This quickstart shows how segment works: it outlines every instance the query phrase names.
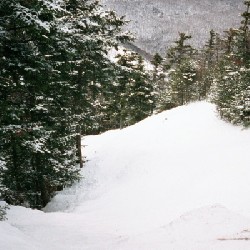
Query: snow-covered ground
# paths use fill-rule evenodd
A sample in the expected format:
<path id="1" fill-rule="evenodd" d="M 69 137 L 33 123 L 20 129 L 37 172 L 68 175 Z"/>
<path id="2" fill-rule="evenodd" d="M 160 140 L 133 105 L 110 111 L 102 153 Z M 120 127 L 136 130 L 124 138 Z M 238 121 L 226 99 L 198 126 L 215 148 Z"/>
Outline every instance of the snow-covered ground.
<path id="1" fill-rule="evenodd" d="M 250 166 L 249 162 L 250 140 L 250 130 L 245 130 L 239 127 L 235 127 L 218 119 L 213 105 L 205 102 L 199 102 L 154 115 L 131 127 L 121 130 L 110 131 L 98 136 L 89 136 L 83 139 L 84 151 L 88 161 L 83 171 L 84 180 L 61 192 L 49 203 L 44 212 L 18 207 L 11 207 L 8 213 L 9 220 L 5 222 L 0 222 L 0 249 L 6 250 L 13 249 L 38 249 L 55 250 L 59 249 L 108 250 L 242 250 L 250 250 Z"/>

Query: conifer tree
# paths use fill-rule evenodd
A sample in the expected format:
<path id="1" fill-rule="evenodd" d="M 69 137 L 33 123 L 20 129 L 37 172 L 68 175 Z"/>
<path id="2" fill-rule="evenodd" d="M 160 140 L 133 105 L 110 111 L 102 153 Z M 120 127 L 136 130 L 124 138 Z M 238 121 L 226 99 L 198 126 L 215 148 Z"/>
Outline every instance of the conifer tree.
<path id="1" fill-rule="evenodd" d="M 183 61 L 181 60 L 187 59 L 193 56 L 195 52 L 195 51 L 190 44 L 187 44 L 187 41 L 192 38 L 191 36 L 184 33 L 179 33 L 179 39 L 174 42 L 175 44 L 175 46 L 174 46 L 169 49 L 168 48 L 166 59 L 166 67 L 168 64 L 168 67 L 174 67 L 176 64 L 177 66 Z"/>
<path id="2" fill-rule="evenodd" d="M 166 61 L 170 68 L 168 76 L 169 80 L 168 85 L 169 85 L 168 90 L 168 94 L 170 97 L 170 102 L 173 106 L 177 106 L 185 104 L 196 99 L 197 95 L 195 90 L 195 86 L 197 78 L 196 69 L 196 64 L 194 59 L 195 51 L 192 46 L 185 43 L 192 37 L 183 33 L 179 33 L 179 39 L 175 42 L 176 46 L 171 47 L 168 51 Z"/>
<path id="3" fill-rule="evenodd" d="M 219 58 L 218 59 L 219 53 L 219 35 L 214 32 L 216 31 L 212 30 L 211 29 L 210 34 L 208 41 L 205 44 L 204 48 L 200 51 L 197 62 L 198 64 L 198 70 L 197 74 L 198 78 L 197 85 L 198 98 L 199 100 L 207 98 L 210 92 L 210 89 L 213 83 L 215 67 L 218 62 Z"/>
<path id="4" fill-rule="evenodd" d="M 156 81 L 159 77 L 160 73 L 159 73 L 161 70 L 163 59 L 157 52 L 153 57 L 152 61 L 151 62 L 154 67 L 153 76 L 153 81 Z"/>
<path id="5" fill-rule="evenodd" d="M 151 76 L 153 88 L 155 102 L 155 106 L 154 111 L 159 112 L 167 109 L 172 108 L 172 107 L 168 101 L 168 91 L 167 89 L 168 87 L 166 79 L 167 75 L 166 70 L 165 60 L 157 53 L 156 53 L 153 58 L 151 62 L 154 67 L 152 73 L 151 71 Z"/>
<path id="6" fill-rule="evenodd" d="M 249 0 L 245 0 L 244 3 L 244 4 L 246 7 L 246 9 L 244 13 L 242 13 L 243 20 L 241 22 L 240 32 L 240 36 L 239 40 L 240 44 L 239 53 L 244 63 L 245 64 L 249 66 L 250 62 L 250 35 L 249 31 L 250 17 L 250 2 Z"/>
<path id="7" fill-rule="evenodd" d="M 2 33 L 1 38 L 1 77 L 5 80 L 1 82 L 1 103 L 4 107 L 1 111 L 0 132 L 4 142 L 1 146 L 1 158 L 2 162 L 1 181 L 3 196 L 5 200 L 13 204 L 20 204 L 29 203 L 30 206 L 39 208 L 48 202 L 52 193 L 58 188 L 78 178 L 78 172 L 75 168 L 76 159 L 72 150 L 72 132 L 70 126 L 70 111 L 63 96 L 65 85 L 61 80 L 60 70 L 66 69 L 58 66 L 61 60 L 56 25 L 56 19 L 61 9 L 52 8 L 50 1 L 36 1 L 8 0 L 0 3 Z"/>
<path id="8" fill-rule="evenodd" d="M 130 34 L 126 33 L 121 33 L 121 28 L 126 22 L 124 17 L 118 18 L 113 11 L 102 11 L 98 2 L 88 1 L 70 0 L 66 6 L 69 13 L 64 19 L 62 23 L 63 27 L 67 26 L 71 27 L 70 31 L 66 35 L 74 52 L 71 56 L 70 63 L 71 72 L 69 80 L 74 87 L 73 92 L 73 106 L 75 110 L 78 126 L 85 133 L 95 132 L 95 130 L 102 130 L 100 123 L 102 119 L 98 113 L 104 110 L 99 110 L 98 106 L 104 99 L 102 92 L 105 92 L 112 88 L 112 84 L 114 77 L 115 66 L 107 56 L 108 52 L 111 48 L 117 47 L 119 41 L 122 42 L 130 40 Z M 72 34 L 71 30 L 75 31 Z M 98 119 L 100 122 L 96 123 Z M 81 134 L 79 129 L 78 133 Z"/>
<path id="9" fill-rule="evenodd" d="M 246 12 L 242 13 L 243 20 L 239 29 L 231 29 L 225 33 L 227 34 L 226 52 L 224 56 L 221 60 L 218 66 L 217 73 L 215 97 L 216 104 L 220 114 L 222 118 L 226 120 L 236 124 L 240 124 L 249 125 L 249 109 L 248 100 L 249 96 L 248 93 L 250 76 L 249 71 L 249 56 L 248 45 L 250 40 L 248 27 L 249 23 L 249 1 L 245 1 L 246 8 Z"/>
<path id="10" fill-rule="evenodd" d="M 71 183 L 79 178 L 79 169 L 76 162 L 82 161 L 80 139 L 81 127 L 91 129 L 93 122 L 90 116 L 93 109 L 94 100 L 103 85 L 110 85 L 111 79 L 109 73 L 115 70 L 107 55 L 109 48 L 116 46 L 118 41 L 124 41 L 130 37 L 126 34 L 119 34 L 121 27 L 125 22 L 123 18 L 118 18 L 114 12 L 102 12 L 98 2 L 70 0 L 55 2 L 48 0 L 34 0 L 30 1 L 20 0 L 8 0 L 0 3 L 0 26 L 1 30 L 0 35 L 0 97 L 1 110 L 0 121 L 0 185 L 1 197 L 12 204 L 27 204 L 33 207 L 40 208 L 48 202 L 55 191 Z"/>
<path id="11" fill-rule="evenodd" d="M 149 78 L 149 74 L 147 73 L 145 69 L 144 62 L 141 56 L 135 55 L 135 64 L 132 68 L 134 72 L 130 72 L 132 73 L 131 81 L 128 88 L 129 94 L 128 98 L 129 112 L 130 119 L 129 124 L 133 124 L 147 117 L 151 114 L 152 114 L 154 107 L 154 103 L 153 88 Z"/>
<path id="12" fill-rule="evenodd" d="M 147 117 L 152 112 L 154 105 L 154 101 L 152 93 L 153 89 L 149 78 L 149 74 L 146 72 L 142 58 L 136 53 L 127 50 L 123 50 L 122 53 L 117 55 L 117 80 L 115 84 L 113 93 L 117 93 L 117 95 L 110 96 L 109 108 L 107 109 L 111 110 L 113 123 L 118 125 L 115 126 L 121 128 L 133 124 Z"/>

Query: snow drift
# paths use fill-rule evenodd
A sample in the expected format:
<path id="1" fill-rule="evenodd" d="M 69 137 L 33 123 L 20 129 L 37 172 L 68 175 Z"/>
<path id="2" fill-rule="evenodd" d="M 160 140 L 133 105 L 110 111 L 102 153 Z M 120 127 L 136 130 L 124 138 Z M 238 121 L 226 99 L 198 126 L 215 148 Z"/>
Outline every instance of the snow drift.
<path id="1" fill-rule="evenodd" d="M 0 223 L 0 249 L 86 249 L 99 250 L 176 249 L 180 250 L 215 249 L 225 249 L 229 250 L 250 249 L 250 213 L 250 168 L 249 164 L 250 136 L 250 131 L 226 123 L 218 119 L 213 105 L 205 102 L 198 102 L 152 116 L 137 124 L 122 130 L 110 131 L 98 136 L 89 136 L 83 139 L 84 153 L 88 159 L 83 172 L 84 180 L 61 192 L 44 209 L 47 213 L 13 206 L 8 213 L 9 221 Z"/>

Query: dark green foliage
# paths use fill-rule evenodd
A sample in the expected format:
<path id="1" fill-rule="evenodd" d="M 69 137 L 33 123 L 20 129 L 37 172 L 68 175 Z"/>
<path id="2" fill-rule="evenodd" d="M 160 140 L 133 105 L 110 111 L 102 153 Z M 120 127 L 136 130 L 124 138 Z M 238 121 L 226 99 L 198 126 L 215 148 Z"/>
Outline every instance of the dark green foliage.
<path id="1" fill-rule="evenodd" d="M 242 15 L 243 19 L 242 24 L 239 29 L 231 29 L 226 32 L 227 36 L 226 51 L 225 55 L 221 59 L 217 67 L 216 80 L 214 99 L 217 105 L 217 108 L 222 118 L 236 124 L 242 124 L 249 127 L 249 105 L 250 71 L 250 50 L 249 46 L 250 42 L 249 27 L 248 29 L 249 21 L 249 10 L 250 2 L 245 0 L 246 10 Z"/>
<path id="2" fill-rule="evenodd" d="M 197 100 L 196 96 L 196 68 L 195 61 L 191 60 L 185 59 L 174 69 L 170 72 L 169 77 L 170 77 L 169 84 L 169 88 L 171 99 L 171 103 L 172 103 L 176 106 L 183 105 L 192 101 Z"/>
<path id="3" fill-rule="evenodd" d="M 185 33 L 179 33 L 179 39 L 173 43 L 176 45 L 167 50 L 166 64 L 166 68 L 170 67 L 169 68 L 177 66 L 184 60 L 193 57 L 195 51 L 192 47 L 191 45 L 187 44 L 187 41 L 192 38 L 191 37 L 190 35 L 186 35 Z"/>
<path id="4" fill-rule="evenodd" d="M 131 125 L 145 118 L 152 113 L 154 105 L 154 101 L 152 93 L 153 88 L 152 87 L 149 77 L 144 68 L 144 62 L 142 58 L 136 53 L 124 50 L 123 53 L 117 56 L 117 62 L 116 75 L 117 79 L 114 84 L 112 93 L 116 93 L 116 95 L 109 96 L 108 106 L 107 108 L 110 113 L 110 118 L 114 121 L 111 123 L 116 124 L 115 128 L 116 127 L 122 128 L 126 126 Z"/>
<path id="5" fill-rule="evenodd" d="M 60 70 L 68 70 L 63 66 L 62 49 L 58 50 L 60 43 L 56 36 L 60 36 L 59 31 L 55 29 L 57 16 L 61 15 L 55 9 L 51 9 L 46 1 L 25 1 L 9 0 L 1 3 L 0 7 L 3 17 L 0 21 L 0 25 L 3 31 L 0 36 L 1 44 L 1 94 L 1 104 L 0 133 L 2 141 L 0 155 L 3 165 L 1 173 L 2 186 L 4 187 L 2 194 L 5 200 L 12 204 L 24 204 L 28 202 L 30 206 L 38 208 L 45 205 L 56 190 L 79 178 L 76 166 L 74 130 L 71 121 L 73 114 L 64 95 L 70 92 L 70 88 L 62 81 Z"/>
<path id="6" fill-rule="evenodd" d="M 55 192 L 79 179 L 79 163 L 82 168 L 81 139 L 81 130 L 88 134 L 94 130 L 97 115 L 95 102 L 97 97 L 105 90 L 101 87 L 107 85 L 106 89 L 110 89 L 112 80 L 115 74 L 115 66 L 110 61 L 107 56 L 109 49 L 116 46 L 118 41 L 129 39 L 129 34 L 120 35 L 121 27 L 125 22 L 123 18 L 117 18 L 114 12 L 101 12 L 98 2 L 72 0 L 59 2 L 56 6 L 49 0 L 34 1 L 14 0 L 0 1 L 0 128 L 0 184 L 1 198 L 12 204 L 20 204 L 38 208 L 45 206 Z"/>
<path id="7" fill-rule="evenodd" d="M 179 39 L 175 43 L 176 45 L 172 47 L 168 50 L 167 55 L 165 62 L 170 66 L 165 69 L 169 69 L 168 78 L 169 78 L 168 85 L 168 90 L 170 98 L 169 102 L 170 102 L 172 106 L 176 106 L 183 105 L 187 103 L 196 99 L 196 93 L 195 86 L 197 78 L 196 67 L 196 63 L 194 59 L 195 54 L 195 50 L 190 45 L 185 42 L 192 38 L 184 33 L 180 33 Z"/>
<path id="8" fill-rule="evenodd" d="M 197 82 L 196 87 L 197 87 L 196 91 L 198 94 L 198 100 L 206 99 L 207 97 L 210 93 L 210 89 L 213 84 L 214 76 L 214 69 L 219 60 L 220 43 L 221 41 L 219 37 L 219 34 L 216 34 L 214 30 L 212 30 L 211 29 L 209 38 L 204 47 L 200 52 L 197 58 Z"/>
<path id="9" fill-rule="evenodd" d="M 156 69 L 160 66 L 163 61 L 163 59 L 157 52 L 153 57 L 152 61 L 151 62 Z"/>
<path id="10" fill-rule="evenodd" d="M 211 67 L 215 62 L 217 58 L 216 57 L 216 50 L 217 46 L 216 43 L 216 39 L 218 35 L 216 34 L 214 30 L 211 30 L 210 32 L 210 36 L 208 41 L 206 45 L 205 43 L 205 48 L 204 52 L 206 67 Z"/>

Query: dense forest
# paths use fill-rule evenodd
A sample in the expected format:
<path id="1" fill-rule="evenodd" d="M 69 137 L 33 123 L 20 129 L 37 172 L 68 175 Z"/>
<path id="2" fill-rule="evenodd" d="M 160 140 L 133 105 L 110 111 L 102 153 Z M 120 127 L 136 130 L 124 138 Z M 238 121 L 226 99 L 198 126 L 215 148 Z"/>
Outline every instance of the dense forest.
<path id="1" fill-rule="evenodd" d="M 84 151 L 81 144 L 81 135 L 96 134 L 111 129 L 122 128 L 133 124 L 153 114 L 194 101 L 207 99 L 215 103 L 221 118 L 234 124 L 248 126 L 250 122 L 250 55 L 249 14 L 250 0 L 244 1 L 246 9 L 239 27 L 226 30 L 223 34 L 218 34 L 212 30 L 203 49 L 197 50 L 190 45 L 191 36 L 182 32 L 172 46 L 168 48 L 165 55 L 155 54 L 152 61 L 153 68 L 148 67 L 148 63 L 138 54 L 130 50 L 123 49 L 122 44 L 134 39 L 130 32 L 124 32 L 122 28 L 127 22 L 124 17 L 118 17 L 114 11 L 104 11 L 98 1 L 84 0 L 8 0 L 0 2 L 0 165 L 0 199 L 10 204 L 19 205 L 40 209 L 47 204 L 55 192 L 81 178 L 80 171 L 84 164 Z M 115 57 L 110 55 L 111 50 L 117 50 Z M 5 216 L 0 208 L 0 218 Z"/>

